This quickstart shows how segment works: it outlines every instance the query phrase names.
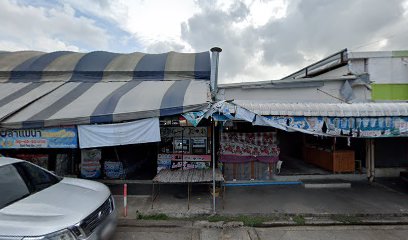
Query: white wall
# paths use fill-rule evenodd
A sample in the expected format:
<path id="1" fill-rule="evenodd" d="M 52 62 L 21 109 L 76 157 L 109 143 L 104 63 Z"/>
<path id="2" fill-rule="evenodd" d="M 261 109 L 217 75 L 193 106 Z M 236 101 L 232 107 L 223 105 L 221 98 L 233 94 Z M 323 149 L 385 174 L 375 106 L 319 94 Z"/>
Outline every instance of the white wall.
<path id="1" fill-rule="evenodd" d="M 368 58 L 368 69 L 370 76 L 370 80 L 378 84 L 392 83 L 395 84 L 399 83 L 408 84 L 408 58 L 395 57 L 393 58 Z"/>
<path id="2" fill-rule="evenodd" d="M 300 88 L 286 88 L 282 89 L 272 88 L 240 88 L 242 87 L 219 89 L 218 99 L 235 100 L 259 100 L 273 102 L 310 102 L 333 103 L 339 103 L 343 101 L 336 99 L 337 98 L 343 99 L 340 94 L 340 90 L 344 82 L 344 81 L 331 81 L 326 81 L 323 87 L 319 87 L 320 91 L 316 87 Z M 352 102 L 366 102 L 370 100 L 371 94 L 364 86 L 357 86 L 353 88 L 356 99 Z M 328 94 L 335 96 L 333 97 L 329 96 Z M 326 94 L 321 91 L 329 93 Z"/>

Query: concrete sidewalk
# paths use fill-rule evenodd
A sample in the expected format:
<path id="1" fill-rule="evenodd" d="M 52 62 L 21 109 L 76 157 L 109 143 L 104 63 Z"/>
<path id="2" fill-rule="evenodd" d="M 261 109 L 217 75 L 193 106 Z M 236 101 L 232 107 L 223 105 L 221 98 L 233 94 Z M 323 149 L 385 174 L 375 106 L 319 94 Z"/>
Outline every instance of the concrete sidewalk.
<path id="1" fill-rule="evenodd" d="M 271 186 L 227 187 L 223 202 L 217 197 L 217 214 L 225 216 L 249 215 L 256 216 L 260 215 L 273 217 L 277 222 L 281 221 L 283 226 L 293 222 L 291 216 L 302 215 L 306 222 L 321 224 L 325 222 L 342 222 L 331 216 L 341 215 L 359 218 L 359 221 L 365 219 L 374 224 L 379 221 L 385 219 L 398 224 L 398 219 L 408 223 L 408 194 L 396 191 L 376 183 L 372 184 L 365 181 L 357 181 L 351 183 L 351 188 L 339 189 L 305 189 L 302 185 L 284 186 L 277 185 Z M 212 198 L 207 188 L 193 188 L 190 209 L 187 208 L 187 201 L 186 190 L 181 186 L 173 188 L 164 185 L 160 194 L 151 209 L 151 195 L 136 195 L 128 197 L 128 216 L 124 219 L 135 219 L 141 215 L 164 214 L 171 217 L 183 218 L 212 215 Z M 118 206 L 119 216 L 123 219 L 123 200 L 122 196 L 116 196 L 116 205 Z"/>

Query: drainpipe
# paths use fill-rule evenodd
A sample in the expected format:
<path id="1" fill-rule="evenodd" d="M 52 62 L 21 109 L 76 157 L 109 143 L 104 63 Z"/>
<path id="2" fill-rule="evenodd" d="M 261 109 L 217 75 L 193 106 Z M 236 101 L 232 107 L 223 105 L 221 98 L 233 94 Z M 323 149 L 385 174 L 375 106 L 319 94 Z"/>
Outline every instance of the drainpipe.
<path id="1" fill-rule="evenodd" d="M 219 53 L 222 52 L 222 49 L 218 47 L 212 47 L 210 51 L 212 52 L 211 61 L 211 74 L 210 78 L 211 88 L 211 92 L 212 100 L 214 101 L 216 100 L 216 96 L 218 89 L 218 73 L 219 57 Z"/>

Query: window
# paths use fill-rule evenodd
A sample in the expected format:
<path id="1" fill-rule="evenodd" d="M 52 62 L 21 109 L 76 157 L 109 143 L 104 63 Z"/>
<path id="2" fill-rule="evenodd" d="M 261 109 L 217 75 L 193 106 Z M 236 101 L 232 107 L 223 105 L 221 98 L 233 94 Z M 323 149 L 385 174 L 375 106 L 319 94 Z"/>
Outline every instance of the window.
<path id="1" fill-rule="evenodd" d="M 0 209 L 12 203 L 29 195 L 30 193 L 29 189 L 25 182 L 18 172 L 16 168 L 12 165 L 6 165 L 0 167 L 0 193 L 1 191 L 0 200 Z"/>
<path id="2" fill-rule="evenodd" d="M 1 166 L 0 169 L 0 209 L 5 207 L 36 192 L 40 191 L 53 185 L 57 183 L 62 179 L 32 164 L 25 162 L 19 162 L 13 164 Z"/>
<path id="3" fill-rule="evenodd" d="M 30 187 L 31 192 L 37 192 L 49 187 L 50 186 L 55 184 L 61 180 L 57 177 L 35 165 L 27 162 L 20 162 L 13 165 L 15 165 L 16 166 L 20 173 L 26 179 L 27 179 L 28 184 Z"/>

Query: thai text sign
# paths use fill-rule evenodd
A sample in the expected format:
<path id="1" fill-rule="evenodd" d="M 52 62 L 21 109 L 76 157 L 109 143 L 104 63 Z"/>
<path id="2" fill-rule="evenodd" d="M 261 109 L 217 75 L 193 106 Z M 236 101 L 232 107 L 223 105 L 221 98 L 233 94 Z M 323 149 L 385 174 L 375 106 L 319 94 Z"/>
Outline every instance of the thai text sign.
<path id="1" fill-rule="evenodd" d="M 77 148 L 77 132 L 75 127 L 67 127 L 63 128 L 55 128 L 33 129 L 4 129 L 0 130 L 0 149 L 27 148 Z"/>

